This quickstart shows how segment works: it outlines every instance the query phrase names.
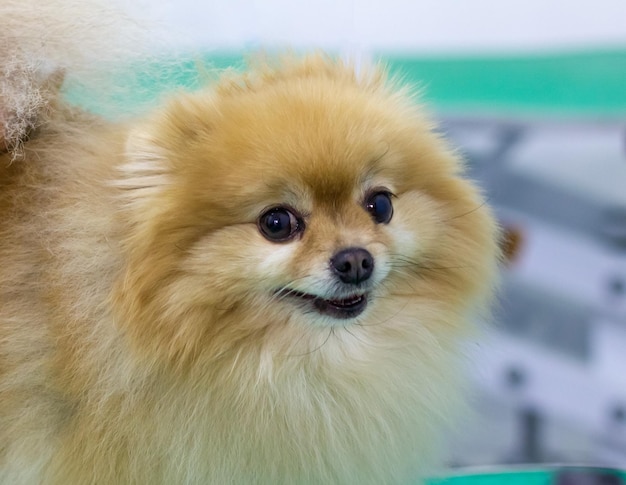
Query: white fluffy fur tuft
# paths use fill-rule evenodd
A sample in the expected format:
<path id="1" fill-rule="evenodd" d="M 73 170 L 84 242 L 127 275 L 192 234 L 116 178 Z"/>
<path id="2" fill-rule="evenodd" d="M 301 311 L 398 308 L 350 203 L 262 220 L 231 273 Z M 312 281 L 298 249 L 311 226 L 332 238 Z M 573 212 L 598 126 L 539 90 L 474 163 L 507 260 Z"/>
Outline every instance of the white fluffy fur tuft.
<path id="1" fill-rule="evenodd" d="M 105 105 L 109 112 L 123 111 L 123 106 L 115 100 L 125 88 L 122 84 L 123 80 L 131 71 L 128 66 L 148 61 L 166 46 L 153 33 L 164 31 L 150 21 L 139 21 L 127 14 L 125 9 L 114 1 L 100 0 L 4 0 L 0 5 L 0 145 L 18 151 L 24 139 L 46 120 L 48 111 L 63 83 L 64 89 L 81 89 L 97 99 L 92 103 Z"/>

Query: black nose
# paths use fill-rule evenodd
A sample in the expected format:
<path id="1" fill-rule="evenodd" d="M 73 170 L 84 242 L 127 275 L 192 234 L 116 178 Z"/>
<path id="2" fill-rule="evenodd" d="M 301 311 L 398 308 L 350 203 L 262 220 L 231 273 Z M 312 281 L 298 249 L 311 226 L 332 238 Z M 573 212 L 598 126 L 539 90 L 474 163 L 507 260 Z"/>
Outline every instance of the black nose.
<path id="1" fill-rule="evenodd" d="M 366 250 L 362 248 L 347 248 L 336 253 L 332 258 L 330 262 L 332 269 L 342 282 L 356 285 L 368 279 L 372 273 L 374 265 L 374 260 L 371 254 Z"/>

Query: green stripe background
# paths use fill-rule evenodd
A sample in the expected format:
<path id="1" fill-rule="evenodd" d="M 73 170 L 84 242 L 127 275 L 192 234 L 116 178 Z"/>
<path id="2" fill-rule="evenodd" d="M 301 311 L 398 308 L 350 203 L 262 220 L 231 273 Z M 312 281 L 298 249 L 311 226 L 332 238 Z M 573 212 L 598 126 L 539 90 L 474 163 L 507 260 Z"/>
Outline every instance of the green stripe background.
<path id="1" fill-rule="evenodd" d="M 391 73 L 419 89 L 424 100 L 441 112 L 468 113 L 594 116 L 620 117 L 626 115 L 626 48 L 600 51 L 511 56 L 434 57 L 417 56 L 410 53 L 379 53 L 374 57 L 387 65 Z M 212 52 L 197 60 L 157 62 L 117 75 L 124 87 L 114 97 L 114 106 L 122 106 L 127 109 L 151 102 L 156 96 L 175 88 L 195 89 L 221 69 L 232 67 L 239 70 L 245 65 L 243 52 Z M 67 94 L 73 101 L 97 112 L 102 111 L 103 97 L 84 88 L 69 84 Z M 209 65 L 209 72 L 197 69 L 199 65 Z"/>

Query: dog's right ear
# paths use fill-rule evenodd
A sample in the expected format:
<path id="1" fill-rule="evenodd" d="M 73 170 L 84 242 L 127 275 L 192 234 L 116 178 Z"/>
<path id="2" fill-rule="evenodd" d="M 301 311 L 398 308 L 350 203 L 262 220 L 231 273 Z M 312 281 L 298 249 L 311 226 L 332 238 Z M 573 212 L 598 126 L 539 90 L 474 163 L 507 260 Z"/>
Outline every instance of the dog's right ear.
<path id="1" fill-rule="evenodd" d="M 131 207 L 144 207 L 151 213 L 157 210 L 154 206 L 158 199 L 161 206 L 165 200 L 161 198 L 178 197 L 170 192 L 176 177 L 184 176 L 185 168 L 185 155 L 191 147 L 199 143 L 204 143 L 214 130 L 216 109 L 209 94 L 181 94 L 180 95 L 133 128 L 127 136 L 123 156 L 123 162 L 118 166 L 117 177 L 112 185 L 122 191 L 122 196 Z"/>
<path id="2" fill-rule="evenodd" d="M 131 131 L 126 142 L 124 154 L 124 162 L 118 166 L 118 176 L 111 184 L 121 190 L 128 204 L 135 206 L 151 202 L 171 184 L 171 175 L 165 148 L 159 145 L 158 141 L 147 127 L 140 127 Z"/>

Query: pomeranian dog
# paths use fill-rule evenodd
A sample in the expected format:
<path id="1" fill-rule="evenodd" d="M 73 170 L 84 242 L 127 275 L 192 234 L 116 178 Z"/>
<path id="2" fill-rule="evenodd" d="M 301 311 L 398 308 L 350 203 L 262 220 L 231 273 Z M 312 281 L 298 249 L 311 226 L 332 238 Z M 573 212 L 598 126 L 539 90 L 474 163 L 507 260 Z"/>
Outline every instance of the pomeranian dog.
<path id="1" fill-rule="evenodd" d="M 130 121 L 111 122 L 72 106 L 53 90 L 39 63 L 29 67 L 29 50 L 9 56 L 22 35 L 38 30 L 28 13 L 0 36 L 0 47 L 4 92 L 0 100 L 4 153 L 0 155 L 0 483 L 13 484 L 366 484 L 409 483 L 429 469 L 445 421 L 458 405 L 463 378 L 459 371 L 459 343 L 471 333 L 471 315 L 486 307 L 497 275 L 497 228 L 477 189 L 464 178 L 463 165 L 404 90 L 385 79 L 384 69 L 374 67 L 357 75 L 351 65 L 319 55 L 258 65 L 242 75 L 230 74 L 197 92 L 177 93 L 146 115 Z M 19 81 L 5 69 L 9 61 L 22 68 Z M 26 100 L 19 110 L 12 101 Z"/>

